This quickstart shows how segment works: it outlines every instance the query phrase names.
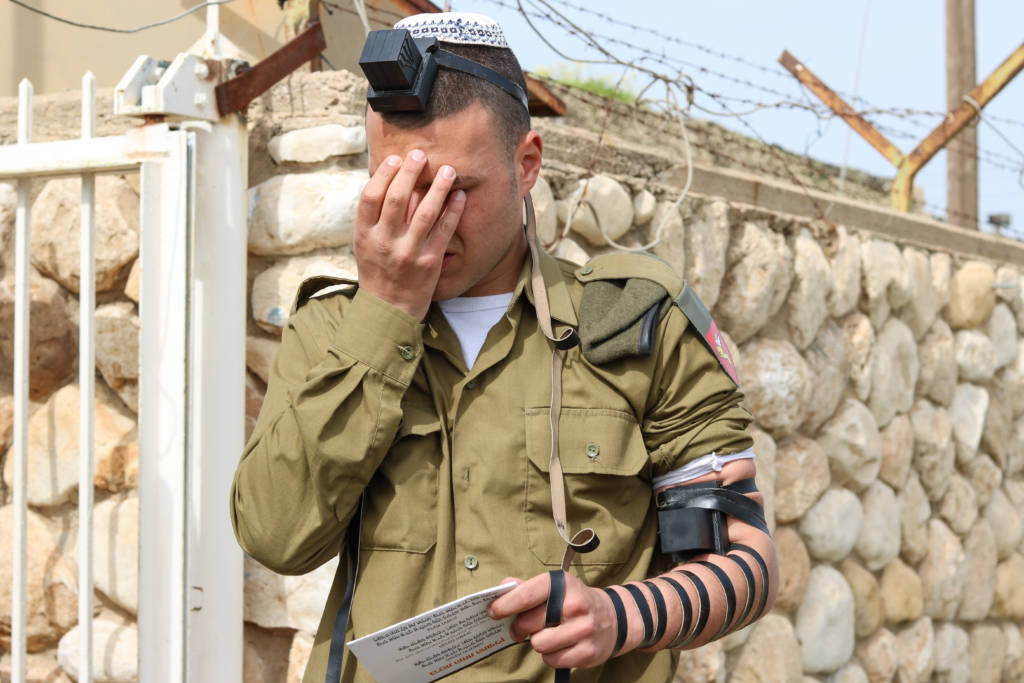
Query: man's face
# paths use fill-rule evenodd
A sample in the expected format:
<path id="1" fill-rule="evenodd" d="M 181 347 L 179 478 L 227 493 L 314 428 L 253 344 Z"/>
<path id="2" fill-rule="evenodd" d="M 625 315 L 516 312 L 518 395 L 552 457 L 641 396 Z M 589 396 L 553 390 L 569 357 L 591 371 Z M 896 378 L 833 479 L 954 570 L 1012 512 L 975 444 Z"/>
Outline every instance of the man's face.
<path id="1" fill-rule="evenodd" d="M 465 210 L 446 249 L 439 280 L 432 297 L 435 301 L 461 296 L 481 296 L 513 291 L 527 250 L 522 230 L 522 200 L 536 179 L 533 156 L 539 169 L 540 145 L 537 137 L 534 154 L 530 144 L 522 145 L 512 156 L 504 149 L 490 113 L 480 103 L 473 103 L 466 109 L 418 128 L 400 128 L 387 123 L 372 110 L 367 110 L 366 127 L 369 151 L 369 168 L 371 175 L 390 154 L 404 158 L 416 148 L 426 153 L 426 163 L 410 203 L 408 216 L 412 215 L 442 165 L 453 166 L 457 175 L 452 191 L 462 189 L 466 194 Z"/>

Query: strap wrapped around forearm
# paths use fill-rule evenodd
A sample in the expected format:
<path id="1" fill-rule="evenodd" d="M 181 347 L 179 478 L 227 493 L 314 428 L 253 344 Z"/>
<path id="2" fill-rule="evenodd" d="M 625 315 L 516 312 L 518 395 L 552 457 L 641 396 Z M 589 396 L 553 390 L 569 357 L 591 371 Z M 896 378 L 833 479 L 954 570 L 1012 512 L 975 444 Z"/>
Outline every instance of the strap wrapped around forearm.
<path id="1" fill-rule="evenodd" d="M 651 581 L 643 581 L 643 584 L 647 587 L 650 592 L 655 604 L 657 622 L 654 634 L 651 641 L 654 644 L 660 642 L 666 630 L 668 617 L 667 610 L 667 605 L 659 587 Z"/>
<path id="2" fill-rule="evenodd" d="M 671 586 L 675 592 L 680 602 L 682 610 L 681 623 L 676 635 L 667 647 L 670 649 L 678 647 L 689 634 L 693 612 L 691 602 L 688 594 L 681 584 L 676 580 L 668 576 L 661 576 L 660 578 Z"/>
<path id="3" fill-rule="evenodd" d="M 713 640 L 720 638 L 728 631 L 734 614 L 735 614 L 736 600 L 735 589 L 727 573 L 721 568 L 711 562 L 705 561 L 697 562 L 711 571 L 715 575 L 722 587 L 726 601 L 726 608 L 723 622 L 718 631 L 713 638 Z"/>
<path id="4" fill-rule="evenodd" d="M 674 486 L 659 492 L 656 498 L 662 552 L 670 556 L 677 562 L 684 562 L 694 555 L 706 553 L 725 554 L 729 543 L 724 516 L 728 515 L 768 533 L 762 506 L 743 494 L 757 491 L 751 478 L 729 485 L 722 485 L 717 482 L 707 482 L 685 486 Z"/>
<path id="5" fill-rule="evenodd" d="M 735 543 L 729 546 L 729 555 L 732 556 L 735 551 L 740 551 L 746 553 L 754 559 L 757 565 L 762 578 L 761 595 L 758 606 L 751 617 L 751 621 L 758 618 L 762 615 L 766 605 L 769 593 L 769 574 L 767 566 L 764 560 L 758 552 L 749 546 L 743 544 Z"/>
<path id="6" fill-rule="evenodd" d="M 669 648 L 681 648 L 686 646 L 695 641 L 703 632 L 709 618 L 711 610 L 710 596 L 702 580 L 694 573 L 688 570 L 676 569 L 671 571 L 681 574 L 690 580 L 696 590 L 698 597 L 698 613 L 695 626 L 690 634 L 681 640 L 670 644 Z"/>
<path id="7" fill-rule="evenodd" d="M 737 564 L 743 573 L 746 585 L 746 598 L 743 610 L 739 618 L 736 622 L 737 628 L 742 627 L 750 613 L 753 606 L 754 595 L 756 591 L 756 584 L 752 570 L 747 562 L 741 555 L 732 553 L 730 547 L 730 552 L 726 555 Z"/>

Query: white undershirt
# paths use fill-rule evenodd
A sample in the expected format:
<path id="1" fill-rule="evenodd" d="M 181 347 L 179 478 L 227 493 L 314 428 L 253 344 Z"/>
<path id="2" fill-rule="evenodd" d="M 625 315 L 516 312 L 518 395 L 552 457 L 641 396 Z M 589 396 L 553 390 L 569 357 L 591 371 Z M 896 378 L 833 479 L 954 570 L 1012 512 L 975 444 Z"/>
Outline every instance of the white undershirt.
<path id="1" fill-rule="evenodd" d="M 513 292 L 475 297 L 458 297 L 437 302 L 459 341 L 467 370 L 472 368 L 490 330 L 502 317 L 507 310 L 512 298 Z"/>
<path id="2" fill-rule="evenodd" d="M 751 448 L 738 453 L 721 456 L 714 452 L 699 457 L 681 467 L 670 471 L 663 475 L 655 477 L 652 483 L 652 488 L 656 489 L 668 486 L 672 486 L 686 483 L 712 472 L 720 472 L 724 464 L 739 459 L 752 459 L 756 456 Z"/>

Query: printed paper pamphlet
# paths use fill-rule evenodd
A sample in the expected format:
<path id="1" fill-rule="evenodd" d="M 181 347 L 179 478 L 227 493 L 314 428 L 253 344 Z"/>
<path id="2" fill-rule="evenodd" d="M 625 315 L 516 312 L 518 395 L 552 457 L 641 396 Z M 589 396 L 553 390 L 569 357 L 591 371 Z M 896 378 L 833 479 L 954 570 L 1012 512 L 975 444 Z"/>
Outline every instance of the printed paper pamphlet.
<path id="1" fill-rule="evenodd" d="M 490 602 L 514 588 L 516 584 L 508 583 L 478 592 L 423 613 L 384 629 L 347 643 L 352 652 L 379 683 L 414 683 L 435 681 L 474 664 L 514 644 L 510 630 L 513 615 L 497 622 L 487 615 L 486 609 Z"/>

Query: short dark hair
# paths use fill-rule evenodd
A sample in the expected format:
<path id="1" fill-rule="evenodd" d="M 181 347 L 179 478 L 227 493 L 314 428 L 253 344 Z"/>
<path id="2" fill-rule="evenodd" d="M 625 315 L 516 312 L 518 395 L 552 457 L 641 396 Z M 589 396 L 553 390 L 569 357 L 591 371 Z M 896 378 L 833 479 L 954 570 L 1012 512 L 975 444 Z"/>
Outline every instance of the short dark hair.
<path id="1" fill-rule="evenodd" d="M 439 67 L 427 108 L 422 112 L 388 112 L 382 114 L 383 121 L 401 128 L 417 128 L 428 124 L 438 118 L 443 118 L 462 111 L 473 102 L 481 103 L 492 115 L 507 152 L 510 156 L 531 127 L 529 114 L 519 102 L 498 86 L 485 79 L 452 69 Z M 517 58 L 510 48 L 440 42 L 441 48 L 490 68 L 520 86 L 526 92 L 527 88 L 523 71 Z"/>

